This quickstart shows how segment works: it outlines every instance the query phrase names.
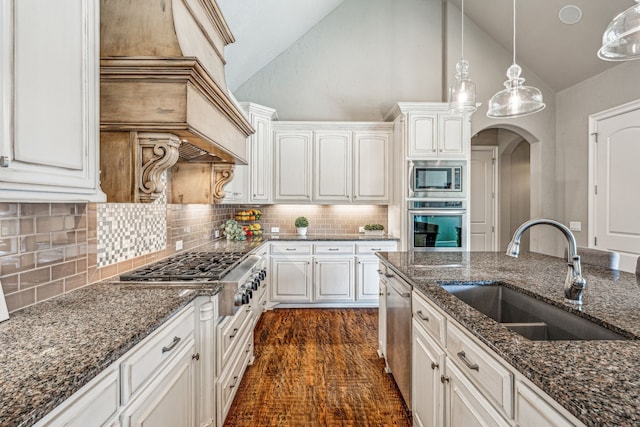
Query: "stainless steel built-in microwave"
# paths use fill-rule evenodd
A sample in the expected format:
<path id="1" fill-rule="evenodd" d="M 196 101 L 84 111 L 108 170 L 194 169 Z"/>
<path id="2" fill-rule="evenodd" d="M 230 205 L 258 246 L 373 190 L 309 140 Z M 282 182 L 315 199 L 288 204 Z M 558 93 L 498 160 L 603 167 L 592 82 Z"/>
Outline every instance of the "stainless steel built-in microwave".
<path id="1" fill-rule="evenodd" d="M 452 161 L 410 161 L 409 192 L 408 198 L 462 198 L 465 196 L 463 180 L 464 166 L 464 162 Z"/>

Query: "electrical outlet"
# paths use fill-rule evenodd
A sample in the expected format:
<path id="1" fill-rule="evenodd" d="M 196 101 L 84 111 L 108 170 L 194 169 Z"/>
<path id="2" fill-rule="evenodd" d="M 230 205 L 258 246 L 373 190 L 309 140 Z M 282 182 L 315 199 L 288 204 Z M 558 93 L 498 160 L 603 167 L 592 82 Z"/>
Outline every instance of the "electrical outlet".
<path id="1" fill-rule="evenodd" d="M 220 230 L 215 230 L 214 234 L 215 238 L 219 238 L 220 236 Z"/>
<path id="2" fill-rule="evenodd" d="M 364 233 L 365 231 L 364 226 L 359 226 L 359 233 Z"/>
<path id="3" fill-rule="evenodd" d="M 181 240 L 177 240 L 175 244 L 176 251 L 182 250 L 183 248 L 183 241 Z"/>
<path id="4" fill-rule="evenodd" d="M 280 230 L 279 227 L 271 227 L 271 233 L 279 233 Z"/>
<path id="5" fill-rule="evenodd" d="M 581 231 L 581 222 L 579 221 L 570 221 L 569 226 L 570 230 L 575 231 Z"/>

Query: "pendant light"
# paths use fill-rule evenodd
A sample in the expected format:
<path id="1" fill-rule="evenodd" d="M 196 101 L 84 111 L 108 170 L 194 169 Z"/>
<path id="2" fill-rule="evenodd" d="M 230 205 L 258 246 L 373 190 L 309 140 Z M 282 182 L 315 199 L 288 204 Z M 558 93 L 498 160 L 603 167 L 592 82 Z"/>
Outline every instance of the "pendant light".
<path id="1" fill-rule="evenodd" d="M 638 3 L 631 7 L 614 18 L 605 31 L 602 40 L 602 45 L 597 54 L 600 59 L 612 61 L 622 61 L 627 60 L 640 59 L 640 0 L 634 0 Z"/>
<path id="2" fill-rule="evenodd" d="M 507 70 L 506 74 L 508 78 L 504 83 L 505 88 L 494 95 L 489 102 L 487 116 L 491 118 L 510 118 L 519 117 L 535 113 L 545 108 L 541 91 L 534 87 L 523 85 L 525 79 L 521 77 L 522 68 L 516 62 L 516 0 L 513 0 L 513 63 Z"/>
<path id="3" fill-rule="evenodd" d="M 469 113 L 473 112 L 477 109 L 476 104 L 476 84 L 469 79 L 469 62 L 464 59 L 464 0 L 461 1 L 461 12 L 462 16 L 461 23 L 461 56 L 456 65 L 456 79 L 449 87 L 449 111 L 457 113 Z"/>

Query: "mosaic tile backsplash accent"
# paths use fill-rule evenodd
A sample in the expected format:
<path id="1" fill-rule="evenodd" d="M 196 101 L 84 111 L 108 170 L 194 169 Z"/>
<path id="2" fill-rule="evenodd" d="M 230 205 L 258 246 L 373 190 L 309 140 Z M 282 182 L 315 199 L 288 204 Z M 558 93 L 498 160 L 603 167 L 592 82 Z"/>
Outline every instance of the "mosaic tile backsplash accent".
<path id="1" fill-rule="evenodd" d="M 167 242 L 167 205 L 161 201 L 148 204 L 138 203 L 134 204 L 124 203 L 102 203 L 97 205 L 97 266 L 101 267 L 151 253 L 160 251 L 165 249 Z"/>

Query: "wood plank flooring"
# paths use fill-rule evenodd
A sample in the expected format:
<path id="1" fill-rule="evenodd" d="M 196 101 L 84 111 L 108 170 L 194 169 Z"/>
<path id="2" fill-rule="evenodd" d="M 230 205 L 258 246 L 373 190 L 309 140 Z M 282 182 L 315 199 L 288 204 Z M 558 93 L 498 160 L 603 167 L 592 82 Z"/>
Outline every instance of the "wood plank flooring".
<path id="1" fill-rule="evenodd" d="M 377 356 L 377 338 L 378 320 L 377 309 L 277 309 L 264 313 L 255 331 L 255 363 L 247 369 L 225 423 L 227 427 L 264 426 L 412 426 L 393 380 L 384 371 L 384 361 Z"/>

